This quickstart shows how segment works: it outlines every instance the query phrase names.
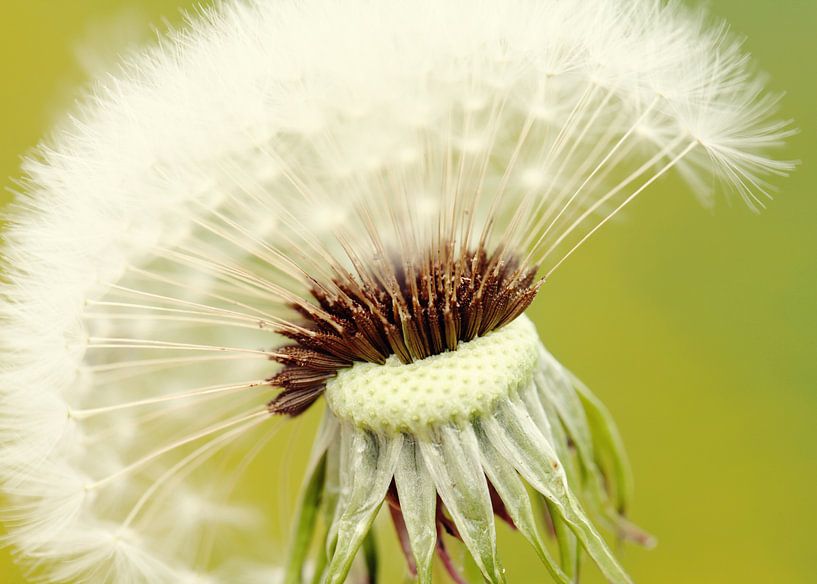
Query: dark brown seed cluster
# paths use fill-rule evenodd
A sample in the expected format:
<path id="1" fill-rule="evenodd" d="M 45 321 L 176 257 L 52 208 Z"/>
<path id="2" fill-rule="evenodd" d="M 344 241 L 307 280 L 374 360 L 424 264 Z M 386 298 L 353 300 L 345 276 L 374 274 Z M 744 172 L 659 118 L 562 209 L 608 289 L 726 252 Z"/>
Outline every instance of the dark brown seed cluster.
<path id="1" fill-rule="evenodd" d="M 285 367 L 268 382 L 283 389 L 268 405 L 270 412 L 299 415 L 322 395 L 326 382 L 339 371 L 359 361 L 383 364 L 390 354 L 407 363 L 457 348 L 459 343 L 471 340 L 511 322 L 525 310 L 535 297 L 539 284 L 535 279 L 536 268 L 522 265 L 518 260 L 478 250 L 462 253 L 430 253 L 420 262 L 393 261 L 373 272 L 358 270 L 358 274 L 335 279 L 332 286 L 314 286 L 311 292 L 316 302 L 316 307 L 295 307 L 305 320 L 300 328 L 280 331 L 294 343 L 279 350 L 275 359 Z"/>

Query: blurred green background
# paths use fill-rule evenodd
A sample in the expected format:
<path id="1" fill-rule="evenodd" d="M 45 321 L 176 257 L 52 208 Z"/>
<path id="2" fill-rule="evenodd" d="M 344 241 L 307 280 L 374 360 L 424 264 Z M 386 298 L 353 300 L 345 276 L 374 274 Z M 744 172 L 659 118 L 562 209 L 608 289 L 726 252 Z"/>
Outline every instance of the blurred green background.
<path id="1" fill-rule="evenodd" d="M 622 429 L 637 475 L 637 497 L 633 518 L 658 536 L 660 545 L 653 551 L 626 548 L 623 561 L 638 583 L 817 583 L 817 245 L 817 70 L 817 3 L 813 0 L 710 0 L 710 9 L 748 37 L 746 46 L 770 77 L 771 88 L 787 91 L 783 115 L 794 118 L 802 132 L 790 142 L 789 156 L 803 161 L 793 177 L 781 182 L 781 193 L 765 212 L 756 217 L 739 205 L 722 202 L 712 211 L 703 210 L 672 178 L 634 204 L 623 220 L 605 229 L 562 268 L 538 298 L 533 314 L 551 351 L 590 385 L 611 408 Z M 90 70 L 107 65 L 93 55 L 115 54 L 129 43 L 151 38 L 153 25 L 179 21 L 180 11 L 194 3 L 169 0 L 1 0 L 0 9 L 0 179 L 7 188 L 18 173 L 20 155 L 32 147 L 73 100 Z M 500 546 L 512 583 L 540 583 L 542 574 L 532 553 L 503 536 Z M 0 584 L 23 581 L 8 552 L 0 551 Z M 299 478 L 294 471 L 289 480 L 292 491 Z M 588 569 L 587 583 L 601 581 Z M 301 451 L 287 455 L 299 461 Z"/>

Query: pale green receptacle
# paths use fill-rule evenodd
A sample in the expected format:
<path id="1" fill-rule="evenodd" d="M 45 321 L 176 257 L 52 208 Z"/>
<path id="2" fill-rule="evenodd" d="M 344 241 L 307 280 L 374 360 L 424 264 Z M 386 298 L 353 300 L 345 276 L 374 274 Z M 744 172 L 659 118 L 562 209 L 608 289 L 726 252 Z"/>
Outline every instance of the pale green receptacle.
<path id="1" fill-rule="evenodd" d="M 498 401 L 523 388 L 529 382 L 537 363 L 539 341 L 534 325 L 523 315 L 508 325 L 483 337 L 459 345 L 457 350 L 432 356 L 410 364 L 403 364 L 394 355 L 383 364 L 359 363 L 341 372 L 327 383 L 326 397 L 329 408 L 341 419 L 359 427 L 390 434 L 405 432 L 422 435 L 429 427 L 448 422 L 464 422 L 477 415 L 489 412 Z"/>

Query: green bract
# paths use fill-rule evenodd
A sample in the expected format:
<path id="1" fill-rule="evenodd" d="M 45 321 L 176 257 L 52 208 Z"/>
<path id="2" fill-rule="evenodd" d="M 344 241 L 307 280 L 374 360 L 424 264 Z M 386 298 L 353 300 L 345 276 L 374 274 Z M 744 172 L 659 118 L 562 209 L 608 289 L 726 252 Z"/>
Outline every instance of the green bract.
<path id="1" fill-rule="evenodd" d="M 431 563 L 436 551 L 447 559 L 442 534 L 446 529 L 462 541 L 485 580 L 492 583 L 506 582 L 496 546 L 495 515 L 511 522 L 532 545 L 556 582 L 572 582 L 582 550 L 590 556 L 611 583 L 631 582 L 590 520 L 593 514 L 618 528 L 618 535 L 645 538 L 622 518 L 630 491 L 629 471 L 614 424 L 599 402 L 544 349 L 531 322 L 523 315 L 508 325 L 457 348 L 407 365 L 390 358 L 385 364 L 360 363 L 340 372 L 327 385 L 327 409 L 304 494 L 290 561 L 288 583 L 299 582 L 315 530 L 322 525 L 315 581 L 340 584 L 344 582 L 382 504 L 386 501 L 412 567 L 422 583 L 431 581 Z M 546 521 L 552 524 L 555 537 L 551 546 L 543 536 Z"/>

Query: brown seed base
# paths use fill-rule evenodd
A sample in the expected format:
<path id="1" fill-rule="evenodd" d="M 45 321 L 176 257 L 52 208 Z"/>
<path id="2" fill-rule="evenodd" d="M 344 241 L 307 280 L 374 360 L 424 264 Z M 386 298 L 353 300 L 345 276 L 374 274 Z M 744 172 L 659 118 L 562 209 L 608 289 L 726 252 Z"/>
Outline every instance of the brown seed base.
<path id="1" fill-rule="evenodd" d="M 270 383 L 283 389 L 268 405 L 270 412 L 295 416 L 303 412 L 322 395 L 326 382 L 339 371 L 359 361 L 381 363 L 394 354 L 405 364 L 457 348 L 458 344 L 481 336 L 514 320 L 529 306 L 537 293 L 540 282 L 535 281 L 536 268 L 524 266 L 516 259 L 487 253 L 481 249 L 456 255 L 449 253 L 430 253 L 419 263 L 396 260 L 376 272 L 358 271 L 357 276 L 350 274 L 335 279 L 332 286 L 314 286 L 311 291 L 319 309 L 295 307 L 305 320 L 302 329 L 279 331 L 295 342 L 280 349 L 274 360 L 284 365 L 284 369 L 269 379 Z"/>

